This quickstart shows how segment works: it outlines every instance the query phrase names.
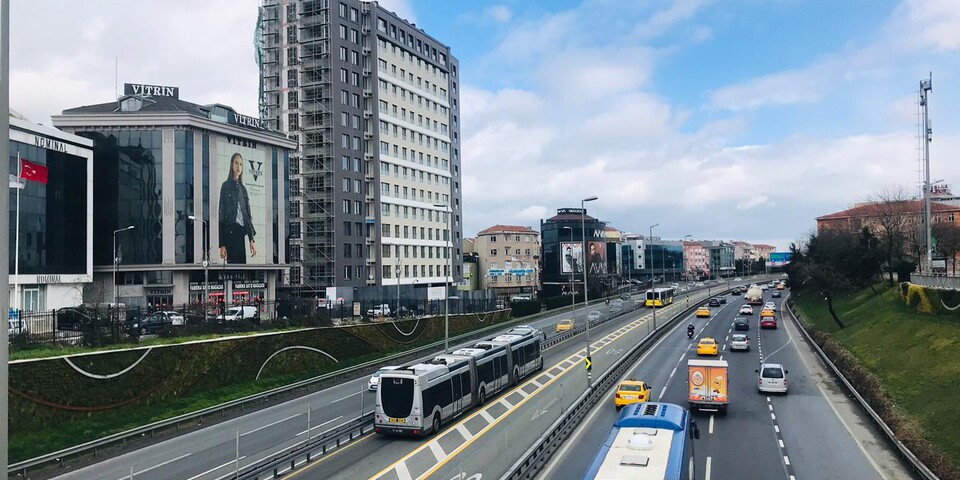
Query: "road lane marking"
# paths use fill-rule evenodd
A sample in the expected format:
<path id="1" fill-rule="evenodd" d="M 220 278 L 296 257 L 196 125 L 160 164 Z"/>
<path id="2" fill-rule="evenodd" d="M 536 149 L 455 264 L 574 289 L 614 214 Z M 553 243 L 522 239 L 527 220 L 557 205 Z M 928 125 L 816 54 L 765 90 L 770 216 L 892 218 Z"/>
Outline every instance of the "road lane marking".
<path id="1" fill-rule="evenodd" d="M 480 411 L 480 416 L 481 416 L 488 421 L 492 423 L 495 419 L 493 416 L 484 409 Z"/>
<path id="2" fill-rule="evenodd" d="M 320 428 L 326 425 L 342 418 L 344 417 L 342 415 L 317 425 L 313 426 L 310 427 L 310 430 L 317 429 L 315 428 Z M 307 430 L 304 430 L 304 431 L 297 433 L 296 436 L 303 435 L 301 434 L 307 433 Z"/>
<path id="3" fill-rule="evenodd" d="M 214 467 L 199 474 L 189 478 L 186 480 L 195 480 L 208 474 L 225 467 L 231 465 L 235 464 L 236 460 L 231 460 L 216 467 Z"/>
<path id="4" fill-rule="evenodd" d="M 266 425 L 261 426 L 249 431 L 240 434 L 241 437 L 245 436 L 270 427 L 286 421 L 299 416 L 303 413 L 298 413 Z"/>
<path id="5" fill-rule="evenodd" d="M 776 421 L 776 415 L 775 413 L 771 413 L 770 415 L 772 420 L 775 421 Z"/>
<path id="6" fill-rule="evenodd" d="M 790 461 L 788 456 L 784 455 L 783 458 L 784 463 L 789 466 L 790 465 Z"/>
<path id="7" fill-rule="evenodd" d="M 708 432 L 710 434 L 713 434 L 714 428 L 714 415 L 712 414 L 710 415 Z"/>
<path id="8" fill-rule="evenodd" d="M 434 455 L 438 461 L 443 459 L 446 454 L 440 446 L 437 441 L 430 441 L 427 445 Z"/>
<path id="9" fill-rule="evenodd" d="M 355 393 L 354 393 L 330 402 L 331 403 L 335 403 L 346 399 L 357 395 L 359 395 L 363 392 L 357 392 Z"/>
<path id="10" fill-rule="evenodd" d="M 461 423 L 461 424 L 457 425 L 456 429 L 464 438 L 468 440 L 474 436 L 465 426 L 465 425 Z M 490 420 L 491 422 L 492 424 L 492 420 Z"/>
<path id="11" fill-rule="evenodd" d="M 721 350 L 724 351 L 725 351 L 726 345 L 727 344 L 723 344 Z"/>
<path id="12" fill-rule="evenodd" d="M 711 462 L 712 458 L 708 455 L 706 459 L 705 472 L 705 480 L 711 480 Z"/>
<path id="13" fill-rule="evenodd" d="M 770 411 L 772 412 L 773 411 L 773 407 L 772 405 L 768 405 L 769 412 Z"/>
<path id="14" fill-rule="evenodd" d="M 782 439 L 778 439 L 778 441 L 780 448 L 785 448 L 784 443 Z"/>
<path id="15" fill-rule="evenodd" d="M 776 433 L 780 433 L 780 429 L 778 425 L 774 425 L 774 429 Z"/>
<path id="16" fill-rule="evenodd" d="M 136 470 L 135 475 L 142 474 L 171 463 L 192 455 L 192 453 L 187 453 L 180 456 L 163 462 L 150 467 L 143 470 L 137 471 Z M 131 477 L 128 476 L 123 478 L 126 479 Z"/>
<path id="17" fill-rule="evenodd" d="M 413 480 L 411 475 L 404 462 L 402 462 L 398 465 L 396 465 L 395 469 L 397 473 L 398 478 L 401 480 Z"/>

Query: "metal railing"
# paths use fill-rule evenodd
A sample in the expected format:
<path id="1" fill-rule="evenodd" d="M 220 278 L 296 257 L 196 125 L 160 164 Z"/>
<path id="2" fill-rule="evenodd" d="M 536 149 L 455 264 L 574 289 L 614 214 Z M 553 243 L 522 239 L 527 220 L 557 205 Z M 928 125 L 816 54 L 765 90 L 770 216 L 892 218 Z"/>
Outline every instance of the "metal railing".
<path id="1" fill-rule="evenodd" d="M 960 290 L 960 276 L 935 275 L 917 274 L 911 274 L 910 279 L 911 283 L 932 288 L 943 289 Z"/>
<path id="2" fill-rule="evenodd" d="M 856 398 L 860 405 L 869 415 L 885 434 L 897 449 L 903 459 L 909 463 L 915 471 L 928 480 L 940 480 L 906 445 L 899 440 L 894 432 L 869 404 L 863 396 L 858 392 L 854 386 L 841 372 L 810 335 L 787 300 L 789 296 L 783 300 L 787 311 L 797 327 L 807 342 L 811 346 L 818 356 L 830 369 L 852 395 Z"/>

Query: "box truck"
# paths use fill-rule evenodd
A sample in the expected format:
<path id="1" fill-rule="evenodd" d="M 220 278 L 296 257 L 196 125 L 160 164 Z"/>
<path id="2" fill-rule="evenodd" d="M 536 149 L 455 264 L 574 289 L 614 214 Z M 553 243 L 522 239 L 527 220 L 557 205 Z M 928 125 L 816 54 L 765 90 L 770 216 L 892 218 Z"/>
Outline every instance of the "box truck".
<path id="1" fill-rule="evenodd" d="M 723 360 L 709 360 L 689 359 L 688 364 L 688 398 L 690 410 L 698 409 L 702 411 L 714 411 L 725 414 L 729 403 L 728 390 L 728 363 Z"/>

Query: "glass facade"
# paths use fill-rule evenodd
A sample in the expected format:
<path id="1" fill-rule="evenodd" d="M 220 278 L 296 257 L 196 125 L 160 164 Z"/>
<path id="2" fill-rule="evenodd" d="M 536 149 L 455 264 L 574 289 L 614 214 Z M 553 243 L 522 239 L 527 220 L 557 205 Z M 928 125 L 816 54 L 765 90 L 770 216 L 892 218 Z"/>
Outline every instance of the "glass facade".
<path id="1" fill-rule="evenodd" d="M 94 141 L 94 232 L 111 233 L 115 230 L 133 225 L 136 229 L 116 235 L 117 247 L 122 256 L 122 263 L 127 265 L 146 264 L 158 264 L 162 262 L 162 216 L 163 212 L 162 195 L 162 135 L 160 130 L 123 130 L 115 131 L 106 130 L 95 132 L 78 132 L 78 134 Z M 112 238 L 94 244 L 94 265 L 112 265 Z"/>
<path id="2" fill-rule="evenodd" d="M 21 159 L 44 166 L 48 169 L 48 180 L 46 184 L 34 181 L 21 180 L 24 188 L 20 189 L 19 274 L 86 274 L 87 236 L 86 224 L 87 214 L 87 158 L 80 157 L 11 140 L 9 144 L 9 166 L 11 174 L 15 176 L 18 171 L 18 152 Z M 9 214 L 9 273 L 15 272 L 16 245 L 17 189 L 10 191 Z"/>
<path id="3" fill-rule="evenodd" d="M 175 263 L 194 263 L 194 222 L 188 218 L 194 214 L 194 132 L 181 130 L 174 133 L 175 145 L 175 214 Z"/>

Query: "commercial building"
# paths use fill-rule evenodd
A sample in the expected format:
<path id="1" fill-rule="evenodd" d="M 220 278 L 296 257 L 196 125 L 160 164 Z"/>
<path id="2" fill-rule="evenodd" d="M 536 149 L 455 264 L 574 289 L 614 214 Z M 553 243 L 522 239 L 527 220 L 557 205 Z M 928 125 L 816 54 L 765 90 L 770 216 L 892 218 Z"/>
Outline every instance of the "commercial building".
<path id="1" fill-rule="evenodd" d="M 507 300 L 517 296 L 534 298 L 539 284 L 540 239 L 538 232 L 526 226 L 496 225 L 478 232 L 474 245 L 479 261 L 478 272 L 481 288 L 495 291 L 499 300 Z"/>
<path id="2" fill-rule="evenodd" d="M 462 275 L 462 213 L 458 63 L 446 45 L 372 1 L 263 0 L 257 25 L 258 55 L 261 76 L 260 113 L 267 126 L 285 133 L 301 146 L 291 161 L 291 296 L 310 297 L 332 295 L 349 299 L 358 286 L 414 285 L 418 288 L 458 283 Z"/>
<path id="3" fill-rule="evenodd" d="M 620 260 L 623 267 L 622 274 L 626 282 L 639 283 L 649 286 L 654 278 L 659 282 L 673 282 L 681 279 L 685 263 L 684 256 L 683 242 L 664 240 L 659 237 L 651 237 L 630 234 L 624 235 L 620 245 Z"/>
<path id="4" fill-rule="evenodd" d="M 709 257 L 709 270 L 714 278 L 724 277 L 733 275 L 735 270 L 735 263 L 734 259 L 735 249 L 733 243 L 722 241 L 703 241 L 701 243 L 708 253 Z"/>
<path id="5" fill-rule="evenodd" d="M 265 129 L 261 121 L 220 104 L 201 105 L 181 100 L 178 87 L 135 84 L 124 84 L 125 94 L 115 101 L 69 109 L 52 118 L 55 127 L 93 141 L 93 286 L 84 298 L 89 302 L 117 301 L 130 305 L 177 305 L 202 301 L 206 292 L 210 299 L 242 304 L 256 298 L 270 303 L 286 271 L 290 187 L 287 175 L 290 153 L 297 144 L 280 134 Z"/>
<path id="6" fill-rule="evenodd" d="M 701 242 L 693 241 L 688 241 L 683 243 L 685 266 L 685 274 L 687 280 L 698 280 L 711 278 L 711 268 L 709 251 L 704 246 Z"/>
<path id="7" fill-rule="evenodd" d="M 588 215 L 586 209 L 574 208 L 560 208 L 555 216 L 541 222 L 541 280 L 544 297 L 559 296 L 569 291 L 571 284 L 576 292 L 583 293 L 583 272 L 587 271 L 591 293 L 600 291 L 607 275 L 605 223 Z M 586 241 L 587 255 L 584 255 L 584 237 Z"/>
<path id="8" fill-rule="evenodd" d="M 82 304 L 84 290 L 89 290 L 93 277 L 94 158 L 91 140 L 33 123 L 11 110 L 9 134 L 10 201 L 9 206 L 9 291 L 11 308 L 27 312 L 49 310 Z"/>

